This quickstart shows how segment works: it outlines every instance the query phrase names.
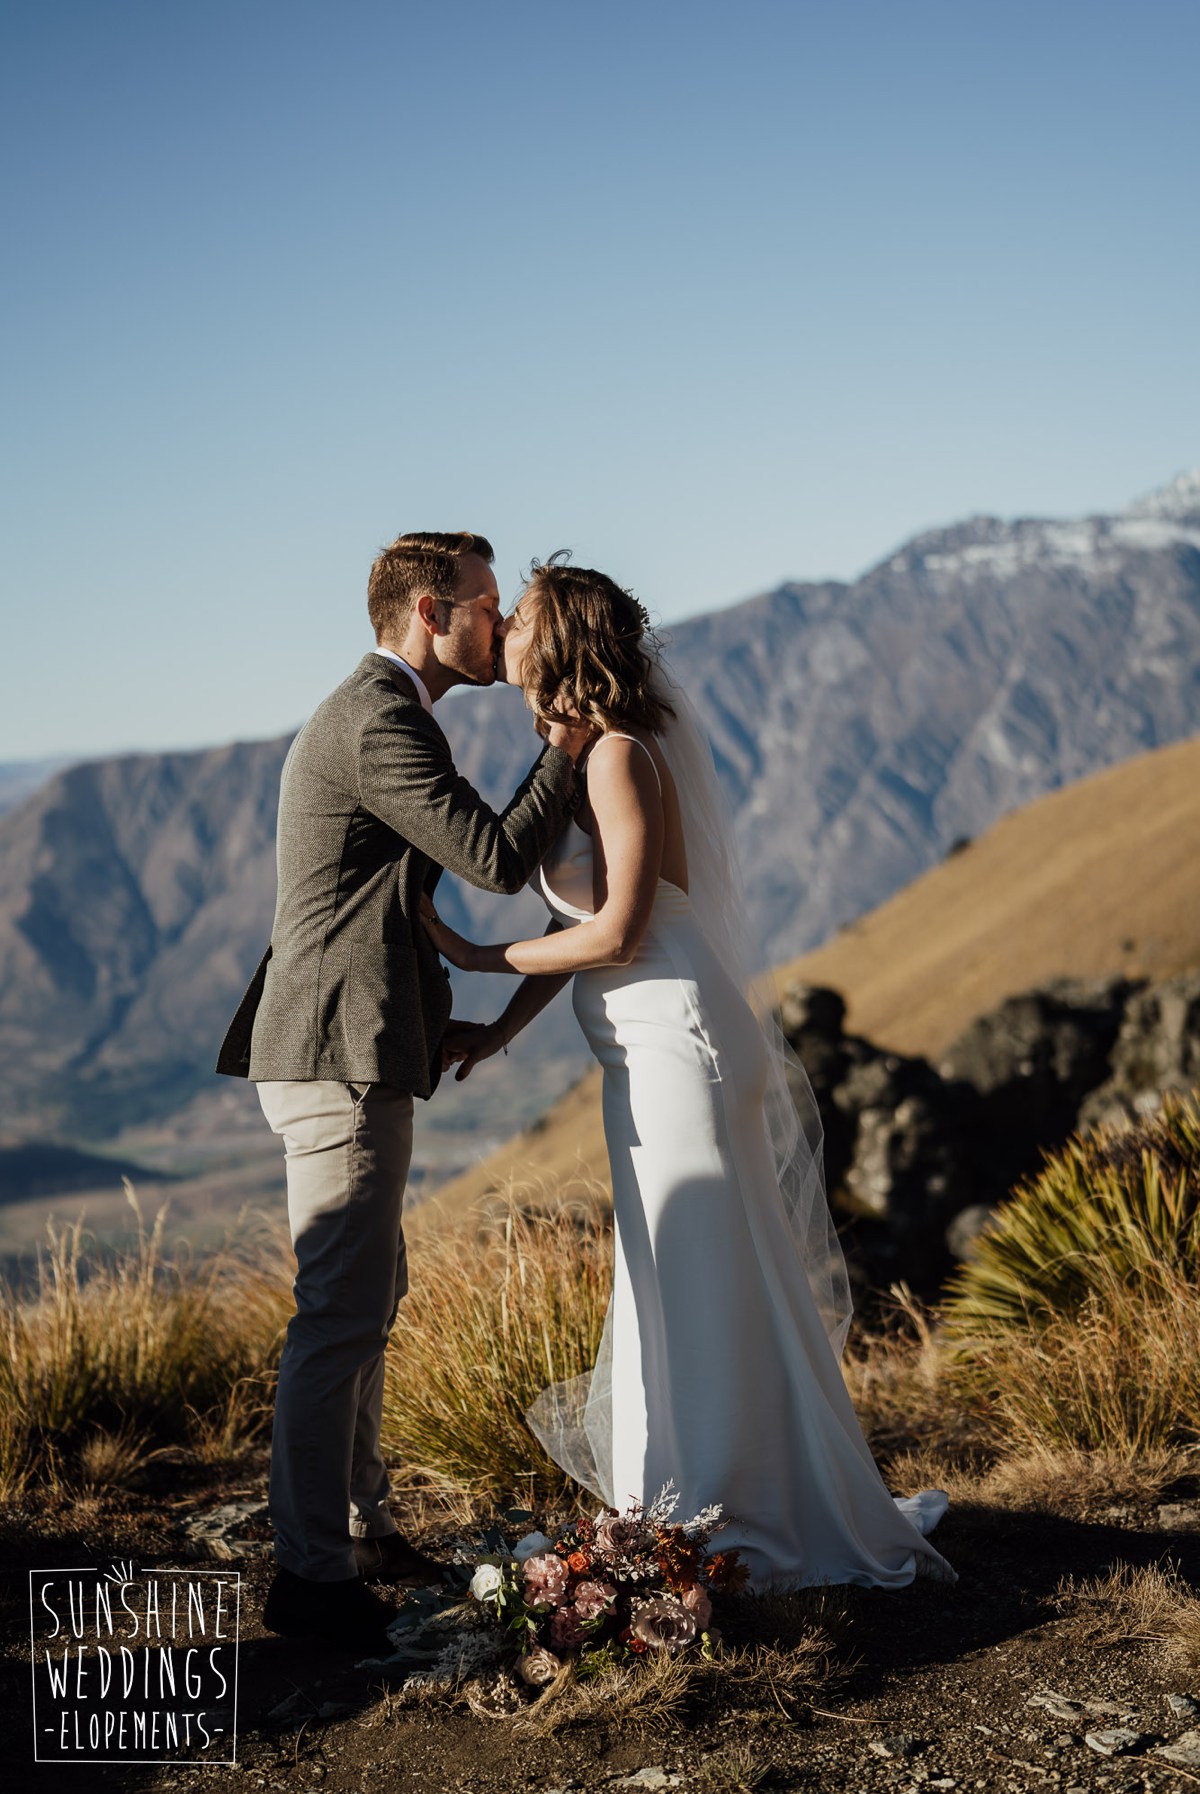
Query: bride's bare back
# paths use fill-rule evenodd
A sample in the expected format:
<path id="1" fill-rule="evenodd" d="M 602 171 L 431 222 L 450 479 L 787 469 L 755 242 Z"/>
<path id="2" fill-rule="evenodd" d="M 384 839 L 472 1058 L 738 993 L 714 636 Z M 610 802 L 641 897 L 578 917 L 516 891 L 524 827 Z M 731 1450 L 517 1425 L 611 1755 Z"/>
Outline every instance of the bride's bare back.
<path id="1" fill-rule="evenodd" d="M 652 831 L 646 845 L 658 834 L 658 859 L 645 870 L 686 892 L 688 888 L 688 867 L 678 795 L 673 777 L 657 738 L 643 727 L 629 726 L 603 735 L 587 756 L 586 772 L 601 765 L 596 756 L 609 760 L 619 755 L 629 776 L 620 782 L 620 790 L 612 793 L 621 809 L 633 805 L 659 813 L 661 829 Z M 609 848 L 614 831 L 612 813 L 602 801 L 599 824 L 590 801 L 577 819 L 580 828 L 592 835 L 601 851 L 596 854 L 598 909 L 607 893 L 607 876 L 600 874 L 612 857 L 606 849 L 604 819 L 608 819 Z M 604 780 L 606 798 L 614 779 L 608 775 Z M 653 773 L 647 776 L 646 759 L 652 764 Z"/>

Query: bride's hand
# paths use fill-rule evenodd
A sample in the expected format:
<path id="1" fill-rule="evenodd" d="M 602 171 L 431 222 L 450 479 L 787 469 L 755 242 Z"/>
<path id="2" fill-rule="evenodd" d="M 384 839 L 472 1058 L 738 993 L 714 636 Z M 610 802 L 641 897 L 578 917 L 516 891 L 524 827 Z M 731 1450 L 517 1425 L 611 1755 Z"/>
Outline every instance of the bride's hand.
<path id="1" fill-rule="evenodd" d="M 478 949 L 475 944 L 467 940 L 452 929 L 439 918 L 430 897 L 424 894 L 421 899 L 420 912 L 422 924 L 441 956 L 453 965 L 462 970 L 473 970 Z"/>
<path id="2" fill-rule="evenodd" d="M 463 1081 L 480 1062 L 507 1047 L 499 1023 L 452 1022 L 447 1027 L 442 1044 L 442 1067 L 445 1072 L 451 1064 L 459 1063 L 455 1081 Z"/>

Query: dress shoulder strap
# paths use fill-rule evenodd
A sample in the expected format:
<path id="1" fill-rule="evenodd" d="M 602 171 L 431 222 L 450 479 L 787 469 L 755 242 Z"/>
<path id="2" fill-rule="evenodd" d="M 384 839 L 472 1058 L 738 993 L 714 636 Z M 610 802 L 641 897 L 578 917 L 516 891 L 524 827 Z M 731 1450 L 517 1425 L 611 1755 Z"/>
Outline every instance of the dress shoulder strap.
<path id="1" fill-rule="evenodd" d="M 630 741 L 641 748 L 647 754 L 661 794 L 662 790 L 662 780 L 653 755 L 647 745 L 632 734 L 616 731 L 606 731 L 592 749 L 593 755 L 606 740 L 618 739 Z"/>

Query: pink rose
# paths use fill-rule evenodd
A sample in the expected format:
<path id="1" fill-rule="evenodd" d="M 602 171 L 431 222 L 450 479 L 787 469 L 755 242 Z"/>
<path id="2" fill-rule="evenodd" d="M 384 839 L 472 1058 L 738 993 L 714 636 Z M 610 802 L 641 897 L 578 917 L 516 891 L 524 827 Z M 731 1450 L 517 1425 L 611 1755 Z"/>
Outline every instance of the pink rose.
<path id="1" fill-rule="evenodd" d="M 706 1591 L 700 1583 L 692 1583 L 681 1593 L 681 1599 L 684 1606 L 695 1618 L 698 1628 L 702 1631 L 707 1630 L 712 1616 L 712 1603 Z"/>
<path id="2" fill-rule="evenodd" d="M 663 1649 L 673 1654 L 683 1649 L 694 1641 L 698 1632 L 696 1617 L 673 1595 L 651 1596 L 639 1605 L 632 1623 L 632 1633 L 650 1649 Z"/>
<path id="3" fill-rule="evenodd" d="M 619 1557 L 631 1550 L 635 1550 L 645 1540 L 645 1528 L 640 1521 L 613 1513 L 605 1513 L 595 1524 L 595 1543 L 598 1550 L 608 1555 Z"/>
<path id="4" fill-rule="evenodd" d="M 532 1607 L 560 1606 L 565 1598 L 568 1576 L 567 1564 L 553 1552 L 531 1555 L 523 1565 L 525 1600 Z"/>
<path id="5" fill-rule="evenodd" d="M 551 1642 L 557 1651 L 566 1652 L 577 1650 L 588 1636 L 581 1615 L 572 1607 L 562 1607 L 552 1615 L 549 1629 Z"/>
<path id="6" fill-rule="evenodd" d="M 518 1658 L 517 1669 L 522 1679 L 530 1686 L 544 1686 L 553 1680 L 562 1667 L 558 1658 L 544 1647 L 539 1646 Z"/>
<path id="7" fill-rule="evenodd" d="M 575 1587 L 574 1606 L 581 1617 L 586 1620 L 595 1619 L 605 1612 L 616 1599 L 618 1592 L 614 1585 L 605 1581 L 582 1581 Z"/>

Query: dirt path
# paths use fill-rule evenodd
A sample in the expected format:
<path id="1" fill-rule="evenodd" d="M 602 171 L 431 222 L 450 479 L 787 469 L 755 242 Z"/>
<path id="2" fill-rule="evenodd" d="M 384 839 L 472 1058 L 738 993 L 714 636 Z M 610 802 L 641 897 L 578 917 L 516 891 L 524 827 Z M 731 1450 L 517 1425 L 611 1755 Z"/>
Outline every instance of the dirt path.
<path id="1" fill-rule="evenodd" d="M 780 1695 L 764 1676 L 748 1696 L 683 1697 L 679 1712 L 655 1728 L 604 1714 L 547 1738 L 513 1730 L 511 1723 L 402 1697 L 400 1673 L 357 1669 L 345 1659 L 265 1635 L 256 1619 L 269 1576 L 261 1466 L 235 1483 L 192 1471 L 151 1496 L 114 1495 L 72 1506 L 10 1509 L 0 1525 L 3 1644 L 0 1733 L 5 1789 L 271 1789 L 328 1794 L 515 1794 L 526 1789 L 677 1788 L 705 1794 L 842 1788 L 887 1794 L 929 1789 L 1163 1790 L 1187 1794 L 1200 1785 L 1200 1747 L 1193 1767 L 1164 1760 L 1155 1750 L 1200 1727 L 1200 1673 L 1159 1639 L 1104 1634 L 1155 1628 L 1088 1598 L 1062 1598 L 1064 1577 L 1085 1584 L 1121 1562 L 1137 1569 L 1169 1562 L 1190 1583 L 1200 1583 L 1200 1511 L 1192 1489 L 1170 1491 L 1169 1506 L 1083 1519 L 957 1503 L 937 1535 L 961 1575 L 957 1588 L 921 1583 L 899 1594 L 850 1591 L 839 1597 L 833 1675 L 804 1699 Z M 196 1521 L 229 1503 L 241 1504 L 234 1555 L 193 1558 L 194 1567 L 238 1570 L 243 1588 L 236 1767 L 35 1765 L 30 1704 L 29 1570 L 132 1559 L 140 1566 L 181 1563 L 196 1545 Z M 1122 1755 L 1105 1756 L 1085 1739 L 1109 1732 L 1128 1733 Z M 744 1637 L 755 1616 L 726 1612 L 727 1637 Z M 1196 1715 L 1182 1710 L 1195 1694 Z"/>

